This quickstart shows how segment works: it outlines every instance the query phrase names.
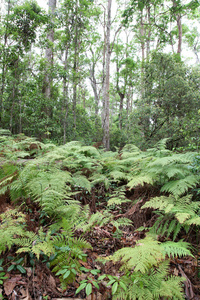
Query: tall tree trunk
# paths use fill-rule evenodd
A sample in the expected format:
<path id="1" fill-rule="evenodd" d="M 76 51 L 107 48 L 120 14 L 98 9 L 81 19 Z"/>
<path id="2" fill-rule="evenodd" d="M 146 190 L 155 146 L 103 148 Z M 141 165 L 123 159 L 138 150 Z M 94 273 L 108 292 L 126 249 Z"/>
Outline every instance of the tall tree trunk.
<path id="1" fill-rule="evenodd" d="M 121 131 L 122 127 L 122 118 L 123 106 L 123 102 L 125 97 L 125 86 L 124 89 L 124 93 L 122 92 L 121 91 L 119 85 L 119 63 L 117 58 L 117 87 L 116 85 L 117 92 L 120 98 L 119 113 L 119 128 Z"/>
<path id="2" fill-rule="evenodd" d="M 148 31 L 148 35 L 146 45 L 147 43 L 146 52 L 146 57 L 148 57 L 150 53 L 150 48 L 151 32 L 151 10 L 149 5 L 147 8 L 147 13 L 148 27 L 149 25 Z"/>
<path id="3" fill-rule="evenodd" d="M 73 119 L 74 137 L 75 139 L 76 131 L 76 113 L 77 95 L 77 76 L 78 58 L 78 14 L 78 0 L 76 2 L 75 16 L 76 14 L 75 25 L 75 30 L 74 45 L 74 49 L 73 74 L 73 94 L 72 103 Z"/>
<path id="4" fill-rule="evenodd" d="M 106 9 L 103 5 L 104 11 L 104 21 L 103 26 L 104 38 L 103 55 L 102 72 L 102 109 L 101 118 L 102 124 L 102 128 L 104 128 L 105 112 L 105 104 L 104 93 L 105 77 L 106 76 L 105 73 L 106 57 Z"/>
<path id="5" fill-rule="evenodd" d="M 65 112 L 63 118 L 63 142 L 64 144 L 66 143 L 66 139 L 67 121 L 69 107 L 68 98 L 68 87 L 67 78 L 66 73 L 67 75 L 68 61 L 68 56 L 69 46 L 67 46 L 65 52 L 65 61 L 64 63 L 65 75 L 63 79 L 63 100 L 64 98 L 63 109 L 61 109 Z"/>
<path id="6" fill-rule="evenodd" d="M 48 31 L 47 36 L 47 38 L 49 42 L 49 46 L 46 49 L 45 57 L 47 62 L 47 67 L 45 79 L 44 93 L 46 98 L 48 101 L 48 105 L 46 105 L 45 110 L 47 117 L 51 117 L 52 112 L 51 109 L 50 101 L 51 97 L 51 90 L 52 80 L 51 69 L 53 65 L 53 48 L 52 46 L 54 42 L 54 29 L 52 28 Z M 51 27 L 53 27 L 52 25 L 54 21 L 54 17 L 56 8 L 56 1 L 58 0 L 49 0 L 48 4 L 49 6 L 49 13 L 51 16 Z"/>
<path id="7" fill-rule="evenodd" d="M 76 28 L 74 44 L 74 56 L 73 73 L 73 109 L 72 107 L 73 113 L 73 125 L 75 131 L 76 129 L 76 111 L 77 93 L 77 64 L 78 46 L 78 32 L 77 25 L 76 23 Z"/>
<path id="8" fill-rule="evenodd" d="M 142 61 L 143 62 L 145 58 L 145 46 L 144 37 L 145 33 L 143 19 L 143 12 L 141 12 L 140 25 L 140 33 L 141 45 Z"/>
<path id="9" fill-rule="evenodd" d="M 172 3 L 173 1 L 173 8 L 175 9 L 176 19 L 178 30 L 178 45 L 177 52 L 180 56 L 181 55 L 182 47 L 182 29 L 181 14 L 179 12 L 177 13 L 176 14 L 177 0 L 173 0 Z"/>
<path id="10" fill-rule="evenodd" d="M 179 35 L 178 38 L 178 46 L 177 53 L 181 55 L 182 47 L 182 28 L 181 15 L 179 14 L 178 13 L 177 18 L 178 34 Z"/>
<path id="11" fill-rule="evenodd" d="M 105 105 L 104 108 L 104 113 L 103 132 L 103 143 L 106 150 L 109 150 L 110 146 L 110 142 L 109 123 L 109 99 L 109 94 L 110 74 L 110 59 L 111 55 L 110 44 L 111 21 L 111 8 L 112 0 L 108 0 L 107 13 L 107 17 L 106 36 L 106 59 L 105 64 L 106 62 L 105 73 L 105 79 L 103 93 L 103 97 Z"/>
<path id="12" fill-rule="evenodd" d="M 2 60 L 2 76 L 1 74 L 2 80 L 1 84 L 0 99 L 0 126 L 2 126 L 3 110 L 3 96 L 5 87 L 6 73 L 6 56 L 7 58 L 6 50 L 8 35 L 8 18 L 10 14 L 10 10 L 11 4 L 10 0 L 8 0 L 7 20 L 5 31 L 4 40 Z"/>

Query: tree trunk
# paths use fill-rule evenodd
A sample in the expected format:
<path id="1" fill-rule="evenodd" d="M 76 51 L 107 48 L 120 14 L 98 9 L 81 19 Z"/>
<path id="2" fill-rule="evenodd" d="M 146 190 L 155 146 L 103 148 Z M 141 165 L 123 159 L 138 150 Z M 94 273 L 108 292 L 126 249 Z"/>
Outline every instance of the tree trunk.
<path id="1" fill-rule="evenodd" d="M 7 58 L 6 50 L 8 35 L 8 30 L 7 32 L 8 26 L 8 18 L 10 14 L 10 7 L 11 5 L 10 0 L 8 0 L 7 20 L 5 32 L 4 39 L 3 51 L 2 56 L 2 80 L 1 84 L 0 101 L 0 126 L 2 126 L 3 110 L 3 96 L 5 87 L 6 71 L 6 56 Z"/>
<path id="2" fill-rule="evenodd" d="M 47 34 L 47 38 L 49 42 L 49 46 L 46 49 L 45 57 L 47 62 L 47 67 L 45 79 L 44 93 L 47 100 L 50 100 L 51 98 L 51 88 L 52 80 L 51 69 L 53 65 L 53 48 L 52 46 L 54 42 L 54 30 L 53 28 L 49 30 Z M 49 4 L 48 2 L 49 8 L 49 13 L 51 16 L 51 27 L 54 27 L 52 26 L 53 22 L 53 16 L 55 15 L 56 5 L 56 1 L 58 0 L 49 0 Z M 48 118 L 49 117 L 50 117 L 52 113 L 51 109 L 51 105 L 46 105 L 45 108 L 45 112 Z"/>
<path id="3" fill-rule="evenodd" d="M 147 16 L 149 28 L 148 29 L 148 35 L 146 45 L 147 45 L 146 52 L 146 57 L 148 57 L 150 53 L 150 48 L 151 32 L 151 13 L 150 6 L 148 6 L 147 9 Z"/>
<path id="4" fill-rule="evenodd" d="M 176 18 L 176 19 L 178 30 L 178 45 L 177 52 L 180 56 L 181 55 L 182 47 L 182 29 L 181 14 L 178 12 L 177 14 L 175 10 Z M 173 0 L 173 8 L 176 9 L 177 5 L 177 4 L 176 0 Z"/>
<path id="5" fill-rule="evenodd" d="M 63 79 L 63 98 L 64 100 L 63 109 L 62 109 L 65 113 L 63 119 L 63 142 L 65 145 L 66 141 L 66 137 L 67 123 L 68 111 L 69 107 L 68 100 L 68 86 L 67 79 L 66 75 L 68 66 L 68 56 L 69 46 L 67 46 L 65 52 L 65 65 L 64 67 L 65 71 L 65 75 Z"/>
<path id="6" fill-rule="evenodd" d="M 103 130 L 103 143 L 106 150 L 109 150 L 110 146 L 109 126 L 109 100 L 109 94 L 110 74 L 110 59 L 111 55 L 110 44 L 111 21 L 111 8 L 112 0 L 108 0 L 107 13 L 107 17 L 106 36 L 106 47 L 105 74 L 105 79 L 103 91 L 103 99 L 105 104 L 104 107 L 104 111 Z"/>

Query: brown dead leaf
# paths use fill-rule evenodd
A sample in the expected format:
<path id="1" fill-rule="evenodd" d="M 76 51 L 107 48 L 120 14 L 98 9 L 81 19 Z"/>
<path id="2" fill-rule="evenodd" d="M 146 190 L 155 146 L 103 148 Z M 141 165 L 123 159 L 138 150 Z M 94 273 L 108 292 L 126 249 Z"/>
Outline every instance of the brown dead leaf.
<path id="1" fill-rule="evenodd" d="M 14 289 L 11 296 L 12 297 L 8 299 L 12 300 L 16 300 L 17 298 L 17 294 L 15 290 Z"/>
<path id="2" fill-rule="evenodd" d="M 49 284 L 51 287 L 56 288 L 56 283 L 54 278 L 51 274 L 49 277 Z"/>
<path id="3" fill-rule="evenodd" d="M 173 272 L 175 276 L 178 276 L 179 274 L 179 272 L 177 268 L 174 268 L 174 272 Z"/>
<path id="4" fill-rule="evenodd" d="M 27 273 L 27 276 L 30 278 L 32 274 L 32 269 L 30 268 L 25 268 Z"/>
<path id="5" fill-rule="evenodd" d="M 98 300 L 102 300 L 102 294 L 98 293 L 97 294 L 95 293 L 93 294 L 92 294 L 86 297 L 85 299 L 88 300 L 95 300 L 93 299 Z"/>
<path id="6" fill-rule="evenodd" d="M 90 269 L 91 269 L 91 267 L 88 263 L 81 260 L 79 260 L 79 263 L 85 267 L 85 268 Z"/>
<path id="7" fill-rule="evenodd" d="M 5 280 L 3 286 L 4 284 L 4 289 L 5 293 L 7 296 L 10 295 L 17 284 L 17 282 L 23 277 L 19 276 L 15 276 L 17 277 L 13 277 L 9 279 Z"/>
<path id="8" fill-rule="evenodd" d="M 29 293 L 28 288 L 24 289 L 25 288 L 21 288 L 20 291 L 21 294 L 20 299 L 27 300 L 32 300 L 32 299 Z"/>

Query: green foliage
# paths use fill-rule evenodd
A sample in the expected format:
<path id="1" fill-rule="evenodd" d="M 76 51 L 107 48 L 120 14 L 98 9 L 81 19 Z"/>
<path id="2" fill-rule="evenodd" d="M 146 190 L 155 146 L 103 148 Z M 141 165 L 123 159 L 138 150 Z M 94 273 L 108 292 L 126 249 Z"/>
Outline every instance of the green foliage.
<path id="1" fill-rule="evenodd" d="M 145 203 L 142 208 L 150 207 L 154 209 L 158 210 L 158 217 L 151 230 L 163 236 L 169 237 L 172 233 L 174 241 L 182 227 L 187 233 L 191 225 L 200 226 L 200 220 L 199 213 L 200 209 L 199 202 L 192 201 L 192 195 L 188 195 L 180 198 L 177 198 L 171 195 L 170 197 L 164 196 L 156 197 L 152 199 Z"/>
<path id="2" fill-rule="evenodd" d="M 123 161 L 128 163 L 132 162 L 132 174 L 129 175 L 129 181 L 127 185 L 130 189 L 138 185 L 143 185 L 146 183 L 148 184 L 161 186 L 161 192 L 168 192 L 172 194 L 176 197 L 178 197 L 182 195 L 190 189 L 196 186 L 199 181 L 199 176 L 193 173 L 192 169 L 188 165 L 192 165 L 196 154 L 194 153 L 177 154 L 165 149 L 166 139 L 161 143 L 157 144 L 157 147 L 150 149 L 146 152 L 134 153 L 136 152 L 129 153 L 128 157 Z"/>
<path id="3" fill-rule="evenodd" d="M 147 272 L 143 274 L 137 273 L 139 272 L 134 273 L 130 273 L 121 277 L 121 281 L 123 282 L 126 287 L 126 291 L 118 285 L 116 293 L 113 295 L 113 299 L 127 299 L 135 300 L 139 299 L 144 300 L 158 300 L 162 298 L 171 299 L 177 299 L 181 300 L 185 299 L 184 294 L 182 288 L 182 283 L 183 279 L 179 277 L 171 276 L 171 278 L 168 274 L 168 268 L 169 266 L 167 261 L 161 262 L 157 268 L 152 268 Z"/>
<path id="4" fill-rule="evenodd" d="M 91 248 L 90 244 L 83 239 L 78 237 L 78 239 L 73 236 L 73 223 L 70 222 L 69 219 L 64 219 L 59 223 L 57 223 L 51 227 L 53 231 L 54 229 L 58 230 L 60 228 L 62 231 L 53 238 L 54 241 L 55 253 L 52 259 L 51 258 L 51 263 L 52 271 L 57 273 L 56 274 L 60 278 L 63 290 L 65 289 L 68 283 L 73 281 L 75 278 L 77 273 L 80 273 L 80 260 L 84 261 L 86 256 L 82 249 Z"/>
<path id="5" fill-rule="evenodd" d="M 23 257 L 18 259 L 15 259 L 15 261 L 12 257 L 8 257 L 10 261 L 10 259 L 12 260 L 11 265 L 7 268 L 7 272 L 15 271 L 19 271 L 22 274 L 26 274 L 26 269 L 24 269 L 24 267 L 22 265 L 24 261 L 24 258 Z"/>
<path id="6" fill-rule="evenodd" d="M 2 285 L 4 280 L 8 278 L 9 277 L 5 276 L 4 268 L 2 266 L 4 260 L 2 257 L 0 260 L 0 287 Z"/>
<path id="7" fill-rule="evenodd" d="M 188 249 L 188 244 L 181 242 L 176 243 L 172 242 L 161 243 L 155 240 L 151 236 L 147 236 L 144 240 L 138 240 L 134 248 L 123 248 L 115 252 L 111 259 L 115 261 L 121 260 L 123 264 L 121 267 L 125 274 L 121 278 L 122 281 L 126 289 L 122 289 L 120 285 L 115 283 L 115 288 L 114 285 L 114 281 L 109 282 L 113 285 L 113 299 L 160 299 L 160 297 L 166 297 L 169 299 L 184 299 L 183 292 L 181 286 L 183 279 L 174 276 L 170 277 L 168 274 L 168 262 L 164 261 L 166 255 L 171 256 L 180 256 L 191 255 L 191 253 Z"/>
<path id="8" fill-rule="evenodd" d="M 9 195 L 12 201 L 19 202 L 28 209 L 26 199 L 33 205 L 37 204 L 40 216 L 40 224 L 45 223 L 45 228 L 40 227 L 34 232 L 26 230 L 26 215 L 16 210 L 9 210 L 0 216 L 2 221 L 0 228 L 1 241 L 0 254 L 12 248 L 20 257 L 14 257 L 8 270 L 23 272 L 25 263 L 24 256 L 29 257 L 34 263 L 38 263 L 43 259 L 60 280 L 62 288 L 66 289 L 67 285 L 75 280 L 76 276 L 83 272 L 89 273 L 81 283 L 77 291 L 85 290 L 87 296 L 98 289 L 101 276 L 97 278 L 97 274 L 82 269 L 81 262 L 86 260 L 85 249 L 92 247 L 83 238 L 74 236 L 75 230 L 81 234 L 85 234 L 94 230 L 100 230 L 104 226 L 113 225 L 113 236 L 118 238 L 122 235 L 124 226 L 129 226 L 133 223 L 125 218 L 114 215 L 111 210 L 121 210 L 121 205 L 130 201 L 127 197 L 127 191 L 133 189 L 138 186 L 153 185 L 162 192 L 168 192 L 168 196 L 164 195 L 150 199 L 142 208 L 152 208 L 158 215 L 157 220 L 149 232 L 169 239 L 173 235 L 174 241 L 182 228 L 187 232 L 191 228 L 200 224 L 199 210 L 199 202 L 193 200 L 193 195 L 185 195 L 188 190 L 192 192 L 199 180 L 199 173 L 197 164 L 198 154 L 189 152 L 178 154 L 166 149 L 167 139 L 162 140 L 153 148 L 143 151 L 133 145 L 127 145 L 119 152 L 105 152 L 90 146 L 84 146 L 79 142 L 74 141 L 61 146 L 39 144 L 34 154 L 35 158 L 31 160 L 30 147 L 34 141 L 25 137 L 14 140 L 10 136 L 8 141 L 3 141 L 0 146 L 3 153 L 0 171 L 0 195 Z M 107 284 L 111 287 L 113 299 L 159 299 L 163 297 L 170 299 L 183 299 L 181 285 L 182 279 L 168 276 L 168 264 L 165 257 L 191 256 L 190 245 L 182 240 L 175 242 L 167 241 L 161 243 L 148 234 L 144 239 L 137 241 L 135 247 L 125 247 L 115 252 L 111 258 L 114 262 L 121 261 L 122 265 L 119 277 L 114 275 L 106 275 Z M 84 197 L 90 200 L 107 201 L 107 208 L 92 214 L 88 206 L 82 207 L 80 201 Z M 29 154 L 25 160 L 16 156 L 23 151 Z"/>
<path id="9" fill-rule="evenodd" d="M 25 215 L 20 212 L 16 210 L 8 210 L 8 211 L 0 215 L 1 221 L 2 222 L 0 228 L 1 241 L 0 248 L 0 254 L 8 249 L 12 249 L 10 248 L 15 244 L 17 236 L 21 236 L 25 235 L 26 231 L 25 230 Z"/>

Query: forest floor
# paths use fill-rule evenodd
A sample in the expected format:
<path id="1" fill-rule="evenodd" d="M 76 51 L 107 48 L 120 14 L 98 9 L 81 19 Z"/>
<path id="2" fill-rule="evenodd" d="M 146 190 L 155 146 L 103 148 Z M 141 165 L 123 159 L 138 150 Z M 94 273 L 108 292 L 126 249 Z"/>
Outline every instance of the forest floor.
<path id="1" fill-rule="evenodd" d="M 150 197 L 158 195 L 158 191 L 147 186 L 135 189 L 133 193 L 128 192 L 127 197 L 133 201 L 136 199 L 142 199 L 134 205 L 125 204 L 118 210 L 113 211 L 115 218 L 122 216 L 129 218 L 134 225 L 123 229 L 123 234 L 120 236 L 115 235 L 115 228 L 111 225 L 107 225 L 103 227 L 94 227 L 92 231 L 84 235 L 84 238 L 91 244 L 92 248 L 86 251 L 87 257 L 87 261 L 80 261 L 81 265 L 86 268 L 92 270 L 96 269 L 101 270 L 101 274 L 109 274 L 117 276 L 119 272 L 120 262 L 115 264 L 109 260 L 106 264 L 102 264 L 99 259 L 111 255 L 117 250 L 123 247 L 129 247 L 134 246 L 137 241 L 145 237 L 145 231 L 137 231 L 135 228 L 151 226 L 155 220 L 155 216 L 150 209 L 140 210 L 141 207 Z M 77 274 L 76 279 L 73 283 L 69 284 L 66 290 L 61 289 L 59 278 L 55 276 L 47 266 L 45 261 L 40 261 L 40 263 L 36 263 L 34 268 L 26 267 L 26 274 L 22 274 L 17 269 L 10 272 L 5 275 L 7 278 L 0 287 L 0 293 L 4 294 L 4 299 L 14 300 L 21 299 L 26 300 L 37 299 L 52 299 L 56 300 L 63 299 L 111 299 L 111 287 L 108 287 L 106 282 L 102 281 L 99 286 L 99 290 L 94 288 L 92 294 L 87 297 L 83 289 L 77 296 L 76 291 L 79 286 L 81 281 L 87 278 L 87 273 Z M 170 260 L 170 273 L 177 276 L 182 276 L 186 278 L 184 285 L 186 299 L 191 299 L 195 300 L 200 299 L 200 282 L 198 274 L 198 258 L 199 252 L 193 257 L 176 258 Z M 28 203 L 31 213 L 27 214 L 27 221 L 28 229 L 33 231 L 40 226 L 39 221 L 40 214 L 39 209 L 36 204 L 32 204 Z M 8 194 L 0 197 L 0 214 L 15 207 L 11 204 Z M 0 256 L 6 261 L 15 254 L 14 249 L 9 250 Z M 189 242 L 193 244 L 194 248 L 198 249 L 196 242 L 196 237 L 192 231 L 189 237 Z M 102 210 L 105 203 L 101 203 L 98 209 Z M 76 231 L 76 235 L 79 236 L 80 232 Z M 96 279 L 94 274 L 91 280 Z"/>

